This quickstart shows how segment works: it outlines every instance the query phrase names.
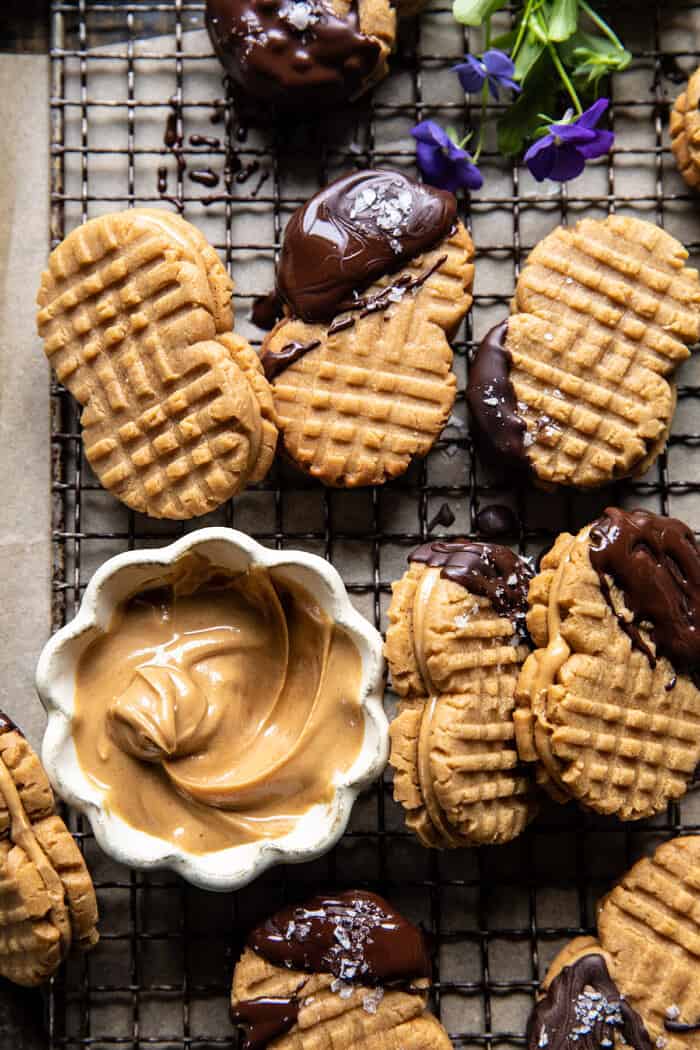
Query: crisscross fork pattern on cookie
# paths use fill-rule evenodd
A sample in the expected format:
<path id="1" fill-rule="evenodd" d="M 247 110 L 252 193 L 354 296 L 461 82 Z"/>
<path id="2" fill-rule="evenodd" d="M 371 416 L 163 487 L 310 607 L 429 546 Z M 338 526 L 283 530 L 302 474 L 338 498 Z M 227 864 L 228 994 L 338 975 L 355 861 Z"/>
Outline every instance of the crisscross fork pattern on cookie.
<path id="1" fill-rule="evenodd" d="M 583 220 L 572 228 L 557 228 L 533 249 L 517 283 L 507 341 L 513 364 L 511 379 L 521 415 L 526 422 L 525 451 L 542 481 L 586 486 L 597 485 L 613 477 L 645 470 L 664 445 L 676 398 L 666 379 L 686 356 L 700 334 L 700 286 L 696 272 L 683 266 L 686 254 L 680 244 L 659 228 L 636 219 L 612 216 L 604 221 Z"/>
<path id="2" fill-rule="evenodd" d="M 245 381 L 235 389 L 240 374 L 224 349 L 208 344 L 208 350 L 194 345 L 217 335 L 205 268 L 183 257 L 160 232 L 146 221 L 110 215 L 78 229 L 53 253 L 40 293 L 39 329 L 58 377 L 85 407 L 83 417 L 85 453 L 106 488 L 115 490 L 131 507 L 164 516 L 185 517 L 210 509 L 230 493 L 232 481 L 248 467 L 249 445 L 245 430 L 246 416 L 251 427 L 257 417 Z"/>
<path id="3" fill-rule="evenodd" d="M 598 920 L 599 935 L 604 948 L 613 956 L 615 973 L 634 1007 L 641 1013 L 653 1038 L 663 1038 L 666 1050 L 688 1050 L 698 1036 L 682 1037 L 666 1030 L 664 1024 L 669 1009 L 676 1005 L 684 1022 L 695 1023 L 700 1017 L 700 836 L 671 841 L 661 846 L 651 858 L 645 858 L 633 867 L 602 903 Z"/>

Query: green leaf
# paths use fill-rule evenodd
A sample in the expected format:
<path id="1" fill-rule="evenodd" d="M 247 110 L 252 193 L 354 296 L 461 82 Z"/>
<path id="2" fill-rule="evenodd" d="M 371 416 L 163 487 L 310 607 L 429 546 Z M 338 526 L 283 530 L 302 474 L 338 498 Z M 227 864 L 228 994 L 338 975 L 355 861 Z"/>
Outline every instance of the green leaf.
<path id="1" fill-rule="evenodd" d="M 579 11 L 578 0 L 553 0 L 547 19 L 549 39 L 554 42 L 564 42 L 575 33 L 577 28 Z"/>
<path id="2" fill-rule="evenodd" d="M 507 0 L 454 0 L 453 9 L 453 15 L 456 21 L 469 26 L 479 26 L 496 11 L 506 5 Z"/>
<path id="3" fill-rule="evenodd" d="M 528 32 L 525 36 L 516 56 L 514 77 L 519 83 L 524 84 L 530 72 L 542 54 L 546 45 L 529 33 Z"/>
<path id="4" fill-rule="evenodd" d="M 611 73 L 625 69 L 629 65 L 632 56 L 626 49 L 618 47 L 607 38 L 580 30 L 561 46 L 560 53 L 563 61 L 574 77 L 584 80 L 588 85 L 596 86 L 601 78 Z"/>
<path id="5" fill-rule="evenodd" d="M 498 122 L 498 147 L 500 152 L 507 156 L 512 156 L 521 153 L 526 143 L 535 136 L 542 123 L 542 112 L 554 112 L 559 87 L 559 83 L 547 53 L 541 55 L 531 70 L 527 82 L 517 101 L 507 109 Z"/>
<path id="6" fill-rule="evenodd" d="M 510 52 L 517 37 L 517 31 L 514 29 L 499 35 L 491 41 L 491 47 L 510 53 Z"/>

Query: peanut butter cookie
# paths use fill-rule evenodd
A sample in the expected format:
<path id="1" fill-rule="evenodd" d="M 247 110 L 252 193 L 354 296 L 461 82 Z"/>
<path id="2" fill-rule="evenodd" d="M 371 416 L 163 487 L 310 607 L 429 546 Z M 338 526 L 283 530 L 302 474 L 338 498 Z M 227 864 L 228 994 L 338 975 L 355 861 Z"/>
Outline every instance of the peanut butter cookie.
<path id="1" fill-rule="evenodd" d="M 277 434 L 268 385 L 245 342 L 232 335 L 231 282 L 213 249 L 196 229 L 177 216 L 144 208 L 94 218 L 75 230 L 52 253 L 38 293 L 38 327 L 56 374 L 84 408 L 81 420 L 85 453 L 103 486 L 132 508 L 155 517 L 187 518 L 209 512 L 268 470 Z"/>
<path id="2" fill-rule="evenodd" d="M 28 986 L 39 984 L 53 975 L 73 944 L 82 950 L 87 950 L 97 943 L 97 905 L 93 885 L 81 853 L 60 817 L 54 814 L 53 795 L 38 758 L 19 731 L 4 715 L 0 715 L 0 793 L 2 818 L 0 844 L 0 974 L 15 983 Z"/>
<path id="3" fill-rule="evenodd" d="M 700 70 L 699 67 L 689 79 L 685 89 L 677 98 L 671 111 L 670 124 L 671 147 L 679 170 L 687 184 L 695 190 L 700 186 Z"/>
<path id="4" fill-rule="evenodd" d="M 470 370 L 467 395 L 475 437 L 486 456 L 529 473 L 544 486 L 565 485 L 587 488 L 646 472 L 665 446 L 676 400 L 672 376 L 700 335 L 700 284 L 697 271 L 683 266 L 688 254 L 679 242 L 659 228 L 641 220 L 613 215 L 603 221 L 584 219 L 571 228 L 558 227 L 533 250 L 518 280 L 509 319 L 490 331 L 481 344 Z"/>
<path id="5" fill-rule="evenodd" d="M 536 812 L 533 778 L 520 766 L 514 741 L 513 708 L 517 675 L 530 650 L 524 623 L 530 570 L 526 563 L 506 547 L 458 540 L 423 545 L 411 555 L 409 571 L 394 585 L 385 650 L 395 689 L 401 698 L 398 714 L 391 727 L 394 796 L 406 809 L 406 820 L 424 845 L 441 848 L 505 842 L 517 836 Z"/>
<path id="6" fill-rule="evenodd" d="M 451 1050 L 451 1043 L 442 1025 L 425 1009 L 432 969 L 422 933 L 381 898 L 365 891 L 347 891 L 339 894 L 314 897 L 303 905 L 287 907 L 253 930 L 234 972 L 231 1001 L 233 1022 L 245 1029 L 245 1045 L 261 1050 L 312 1050 L 317 1047 L 349 1047 L 376 1050 Z"/>
<path id="7" fill-rule="evenodd" d="M 601 518 L 575 536 L 563 533 L 541 563 L 541 572 L 530 585 L 528 627 L 536 648 L 524 664 L 517 686 L 516 737 L 521 759 L 538 763 L 540 781 L 560 800 L 572 798 L 602 813 L 628 820 L 651 816 L 685 793 L 700 759 L 700 691 L 697 684 L 700 667 L 700 554 L 691 531 L 680 521 L 639 510 L 632 513 L 609 507 Z"/>
<path id="8" fill-rule="evenodd" d="M 398 172 L 364 171 L 341 178 L 323 190 L 294 214 L 285 232 L 277 283 L 289 315 L 266 337 L 261 358 L 272 389 L 285 452 L 301 468 L 329 485 L 349 487 L 382 483 L 405 472 L 414 456 L 426 455 L 448 420 L 457 390 L 448 340 L 471 305 L 473 245 L 456 215 L 456 202 L 452 194 L 419 185 Z"/>
<path id="9" fill-rule="evenodd" d="M 639 861 L 601 903 L 598 910 L 598 939 L 580 936 L 564 948 L 554 960 L 543 984 L 541 997 L 528 1026 L 528 1050 L 570 1050 L 574 1045 L 582 1050 L 625 1045 L 637 1050 L 692 1050 L 698 1045 L 700 1016 L 700 836 L 673 839 L 659 847 L 653 856 Z"/>
<path id="10" fill-rule="evenodd" d="M 233 87 L 245 107 L 259 116 L 251 102 L 257 100 L 283 110 L 316 111 L 336 106 L 362 95 L 388 73 L 388 57 L 394 46 L 396 33 L 396 15 L 388 0 L 247 0 L 206 0 L 206 24 L 215 52 L 231 78 Z"/>

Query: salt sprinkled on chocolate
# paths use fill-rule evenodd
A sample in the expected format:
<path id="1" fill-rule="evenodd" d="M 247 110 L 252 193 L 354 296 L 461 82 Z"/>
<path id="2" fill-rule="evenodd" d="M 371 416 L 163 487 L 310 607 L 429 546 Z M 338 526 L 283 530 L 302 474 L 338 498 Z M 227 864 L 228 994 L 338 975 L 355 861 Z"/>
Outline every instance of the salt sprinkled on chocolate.
<path id="1" fill-rule="evenodd" d="M 403 187 L 400 181 L 388 181 L 377 185 L 376 189 L 371 186 L 362 187 L 354 197 L 350 209 L 350 218 L 355 219 L 361 217 L 364 221 L 374 224 L 379 230 L 393 234 L 390 243 L 394 251 L 401 252 L 400 242 L 396 240 L 404 230 L 413 206 L 413 198 L 411 192 Z"/>
<path id="2" fill-rule="evenodd" d="M 604 957 L 599 952 L 580 956 L 572 965 L 564 967 L 551 982 L 546 994 L 535 1007 L 528 1028 L 528 1050 L 570 1050 L 573 1046 L 578 1050 L 610 1050 L 619 1042 L 625 1043 L 635 1050 L 652 1050 L 652 1042 L 640 1016 L 629 1004 L 610 976 Z"/>
<path id="3" fill-rule="evenodd" d="M 474 595 L 488 599 L 497 613 L 509 619 L 514 627 L 514 635 L 523 641 L 528 638 L 526 622 L 528 588 L 533 572 L 528 562 L 506 547 L 496 544 L 482 543 L 463 539 L 429 542 L 416 549 L 409 557 L 409 561 L 425 564 L 430 567 L 440 568 L 442 576 L 461 586 Z"/>
<path id="4" fill-rule="evenodd" d="M 318 21 L 319 16 L 314 9 L 312 5 L 302 0 L 296 0 L 281 9 L 281 16 L 296 29 L 300 32 L 307 30 L 313 24 Z"/>
<path id="5" fill-rule="evenodd" d="M 423 981 L 431 975 L 430 961 L 422 932 L 397 912 L 381 897 L 365 891 L 348 891 L 339 894 L 313 897 L 302 905 L 286 907 L 252 931 L 247 946 L 275 966 L 315 974 L 333 974 L 330 990 L 344 1001 L 362 986 L 362 1007 L 369 1014 L 376 1013 L 387 987 L 416 990 L 415 981 Z M 232 1009 L 232 1021 L 244 1028 L 243 1050 L 259 1050 L 295 1027 L 300 1006 L 310 1004 L 302 983 L 295 994 L 285 999 L 259 999 L 236 1002 Z"/>

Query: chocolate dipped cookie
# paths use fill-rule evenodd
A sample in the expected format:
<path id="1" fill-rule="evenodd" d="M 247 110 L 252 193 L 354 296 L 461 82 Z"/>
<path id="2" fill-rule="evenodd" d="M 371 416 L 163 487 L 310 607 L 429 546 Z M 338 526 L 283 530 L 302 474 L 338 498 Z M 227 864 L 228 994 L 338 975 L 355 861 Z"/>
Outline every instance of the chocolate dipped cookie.
<path id="1" fill-rule="evenodd" d="M 700 1022 L 700 836 L 673 839 L 659 847 L 652 857 L 641 859 L 598 906 L 598 938 L 580 936 L 564 948 L 554 960 L 543 983 L 541 996 L 528 1025 L 528 1050 L 595 1050 L 622 1045 L 637 1050 L 694 1050 L 698 1045 Z"/>
<path id="2" fill-rule="evenodd" d="M 329 485 L 344 487 L 380 484 L 405 472 L 414 456 L 425 456 L 446 424 L 457 392 L 449 340 L 471 304 L 473 244 L 458 218 L 454 195 L 419 184 L 398 172 L 377 170 L 354 172 L 328 185 L 292 216 L 285 232 L 276 283 L 287 313 L 263 342 L 262 362 L 271 386 L 285 453 L 299 467 Z"/>
<path id="3" fill-rule="evenodd" d="M 506 842 L 519 834 L 536 813 L 534 778 L 518 761 L 513 720 L 514 695 L 519 669 L 531 650 L 525 624 L 527 589 L 532 573 L 527 563 L 506 547 L 461 540 L 427 543 L 412 553 L 408 571 L 393 587 L 385 651 L 395 691 L 401 696 L 398 713 L 391 726 L 394 797 L 406 809 L 406 822 L 425 846 L 446 848 Z"/>
<path id="4" fill-rule="evenodd" d="M 523 666 L 517 686 L 516 737 L 521 759 L 537 763 L 538 777 L 556 799 L 573 799 L 602 813 L 628 820 L 651 816 L 686 792 L 700 759 L 700 552 L 690 529 L 680 521 L 640 510 L 630 512 L 608 507 L 602 517 L 573 536 L 564 532 L 542 560 L 540 572 L 530 585 L 527 624 L 536 647 Z"/>
<path id="5" fill-rule="evenodd" d="M 547 487 L 562 485 L 589 488 L 647 471 L 665 446 L 676 402 L 673 374 L 700 335 L 700 284 L 697 271 L 684 266 L 688 253 L 678 241 L 655 225 L 633 218 L 613 215 L 604 220 L 583 219 L 571 228 L 558 227 L 536 246 L 518 278 L 509 318 L 490 331 L 481 343 L 470 367 L 467 396 L 475 439 L 484 456 Z"/>
<path id="6" fill-rule="evenodd" d="M 206 0 L 206 24 L 213 47 L 247 110 L 254 99 L 279 109 L 305 112 L 331 108 L 359 97 L 388 73 L 387 59 L 394 45 L 396 30 L 396 16 L 388 0 Z"/>
<path id="7" fill-rule="evenodd" d="M 267 472 L 276 447 L 277 431 L 270 390 L 258 358 L 245 341 L 233 333 L 232 283 L 216 252 L 197 229 L 176 215 L 152 209 L 134 209 L 91 219 L 71 232 L 51 254 L 38 294 L 38 329 L 56 376 L 83 407 L 81 419 L 85 454 L 102 485 L 131 508 L 155 517 L 183 519 L 207 513 Z"/>
<path id="8" fill-rule="evenodd" d="M 85 951 L 97 944 L 97 905 L 93 884 L 81 853 L 62 819 L 56 813 L 53 793 L 39 759 L 22 734 L 6 715 L 0 713 L 0 975 L 19 985 L 34 986 L 50 979 L 73 946 Z"/>
<path id="9" fill-rule="evenodd" d="M 231 1002 L 232 1020 L 244 1030 L 244 1050 L 311 1050 L 318 1047 L 348 1047 L 378 1050 L 452 1050 L 449 1038 L 441 1024 L 425 1009 L 432 971 L 423 933 L 380 897 L 367 891 L 354 890 L 317 896 L 299 905 L 287 906 L 252 931 L 234 971 Z"/>

